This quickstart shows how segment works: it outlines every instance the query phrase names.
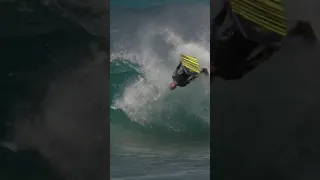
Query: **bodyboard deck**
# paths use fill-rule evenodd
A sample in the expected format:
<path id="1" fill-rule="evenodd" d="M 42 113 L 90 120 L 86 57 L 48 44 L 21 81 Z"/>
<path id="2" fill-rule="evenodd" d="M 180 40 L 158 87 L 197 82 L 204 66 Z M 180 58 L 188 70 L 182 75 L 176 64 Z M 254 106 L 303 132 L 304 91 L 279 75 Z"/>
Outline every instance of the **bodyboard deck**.
<path id="1" fill-rule="evenodd" d="M 198 73 L 196 74 L 200 73 L 200 66 L 198 61 L 197 58 L 190 56 L 182 54 L 181 55 L 181 62 L 183 66 L 193 73 Z"/>

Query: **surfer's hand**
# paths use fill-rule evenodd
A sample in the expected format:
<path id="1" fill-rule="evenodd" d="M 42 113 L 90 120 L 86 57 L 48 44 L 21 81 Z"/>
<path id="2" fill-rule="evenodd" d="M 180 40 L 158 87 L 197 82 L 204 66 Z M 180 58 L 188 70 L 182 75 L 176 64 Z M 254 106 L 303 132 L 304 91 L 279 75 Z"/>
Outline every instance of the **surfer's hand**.
<path id="1" fill-rule="evenodd" d="M 208 70 L 205 68 L 204 67 L 201 71 L 201 73 L 205 74 L 207 77 L 209 75 Z"/>

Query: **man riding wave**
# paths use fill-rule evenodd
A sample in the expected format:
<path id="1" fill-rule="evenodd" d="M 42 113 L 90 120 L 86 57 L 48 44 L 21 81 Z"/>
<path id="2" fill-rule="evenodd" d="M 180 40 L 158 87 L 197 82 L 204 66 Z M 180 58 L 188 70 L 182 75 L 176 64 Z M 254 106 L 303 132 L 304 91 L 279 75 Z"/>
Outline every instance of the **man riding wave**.
<path id="1" fill-rule="evenodd" d="M 197 59 L 191 56 L 181 55 L 181 60 L 179 64 L 176 68 L 172 76 L 173 82 L 169 84 L 171 85 L 168 87 L 172 90 L 174 90 L 177 86 L 181 87 L 185 87 L 187 85 L 195 79 L 202 73 L 206 75 L 207 76 L 209 75 L 208 71 L 206 68 L 202 68 L 200 71 L 199 65 L 195 60 Z"/>

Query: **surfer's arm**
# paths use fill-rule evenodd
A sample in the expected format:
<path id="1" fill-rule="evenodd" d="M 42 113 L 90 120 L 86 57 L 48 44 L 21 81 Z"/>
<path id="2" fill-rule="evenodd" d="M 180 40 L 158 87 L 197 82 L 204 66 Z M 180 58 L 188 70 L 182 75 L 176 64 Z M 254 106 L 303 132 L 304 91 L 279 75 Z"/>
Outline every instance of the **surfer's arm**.
<path id="1" fill-rule="evenodd" d="M 177 65 L 176 70 L 177 70 L 181 67 L 182 63 L 180 60 L 178 67 Z"/>
<path id="2" fill-rule="evenodd" d="M 192 76 L 187 80 L 186 84 L 188 84 L 194 80 L 197 76 Z"/>
<path id="3" fill-rule="evenodd" d="M 197 74 L 195 74 L 193 75 L 188 78 L 186 84 L 188 84 L 197 78 L 200 74 L 200 73 L 204 73 L 205 72 L 201 72 Z M 205 69 L 204 67 L 201 71 L 204 69 Z"/>
<path id="4" fill-rule="evenodd" d="M 181 60 L 178 66 L 177 66 L 172 76 L 173 80 L 175 76 L 176 76 L 177 72 L 181 66 L 182 65 Z"/>

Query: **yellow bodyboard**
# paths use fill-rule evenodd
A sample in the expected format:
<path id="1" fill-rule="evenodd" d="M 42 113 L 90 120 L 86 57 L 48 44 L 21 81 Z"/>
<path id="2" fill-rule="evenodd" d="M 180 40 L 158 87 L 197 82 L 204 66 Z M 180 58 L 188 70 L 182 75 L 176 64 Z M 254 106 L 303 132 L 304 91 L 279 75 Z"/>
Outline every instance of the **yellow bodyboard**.
<path id="1" fill-rule="evenodd" d="M 181 61 L 182 65 L 191 71 L 196 73 L 200 73 L 200 66 L 198 61 L 197 58 L 190 56 L 182 54 L 181 55 Z"/>
<path id="2" fill-rule="evenodd" d="M 231 3 L 232 11 L 237 14 L 250 21 L 268 30 L 279 34 L 283 36 L 287 36 L 287 22 L 284 7 L 282 0 L 232 0 Z"/>

